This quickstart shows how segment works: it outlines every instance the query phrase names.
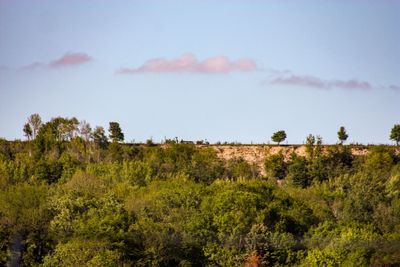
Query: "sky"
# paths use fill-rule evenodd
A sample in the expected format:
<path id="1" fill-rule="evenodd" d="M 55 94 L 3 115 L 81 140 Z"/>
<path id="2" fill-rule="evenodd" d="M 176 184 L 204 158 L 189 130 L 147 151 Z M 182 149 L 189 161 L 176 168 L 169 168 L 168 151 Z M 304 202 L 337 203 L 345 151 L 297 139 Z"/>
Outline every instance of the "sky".
<path id="1" fill-rule="evenodd" d="M 302 144 L 308 134 L 320 135 L 325 143 L 336 143 L 339 126 L 345 126 L 349 135 L 348 143 L 390 143 L 389 134 L 394 124 L 400 124 L 400 0 L 250 0 L 184 0 L 107 1 L 103 0 L 0 0 L 0 137 L 8 139 L 24 139 L 22 128 L 30 114 L 39 113 L 45 122 L 56 116 L 73 117 L 88 121 L 92 127 L 103 126 L 106 130 L 110 121 L 118 121 L 125 135 L 125 141 L 144 141 L 150 138 L 157 142 L 168 138 L 249 143 L 268 143 L 272 134 L 279 130 L 286 130 L 288 144 Z"/>

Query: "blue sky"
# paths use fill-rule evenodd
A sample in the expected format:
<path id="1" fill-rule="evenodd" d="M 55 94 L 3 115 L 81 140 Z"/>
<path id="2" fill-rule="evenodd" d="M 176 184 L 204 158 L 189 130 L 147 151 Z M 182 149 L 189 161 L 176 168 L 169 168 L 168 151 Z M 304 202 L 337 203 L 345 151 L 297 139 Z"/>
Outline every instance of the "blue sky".
<path id="1" fill-rule="evenodd" d="M 120 122 L 127 141 L 143 141 L 151 137 L 156 141 L 177 137 L 190 140 L 205 139 L 211 141 L 268 142 L 273 132 L 282 129 L 286 130 L 289 143 L 302 143 L 308 133 L 321 135 L 326 143 L 336 143 L 338 128 L 343 125 L 347 128 L 350 142 L 375 143 L 390 143 L 388 138 L 391 127 L 400 121 L 400 2 L 393 0 L 372 1 L 350 0 L 285 0 L 245 1 L 236 0 L 138 1 L 16 0 L 0 0 L 0 136 L 10 139 L 23 138 L 22 126 L 30 114 L 39 113 L 45 121 L 59 115 L 87 120 L 93 126 L 100 125 L 106 128 L 110 120 Z"/>

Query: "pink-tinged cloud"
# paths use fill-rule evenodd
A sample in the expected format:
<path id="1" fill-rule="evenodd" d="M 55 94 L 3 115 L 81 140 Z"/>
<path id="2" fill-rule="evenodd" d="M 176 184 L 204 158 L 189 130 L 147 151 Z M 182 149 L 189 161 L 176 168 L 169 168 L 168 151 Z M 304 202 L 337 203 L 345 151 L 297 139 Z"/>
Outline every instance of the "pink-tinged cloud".
<path id="1" fill-rule="evenodd" d="M 88 62 L 92 60 L 92 58 L 86 54 L 84 53 L 67 53 L 60 58 L 56 60 L 52 61 L 48 64 L 50 68 L 55 68 L 69 66 L 74 66 L 83 64 Z"/>
<path id="2" fill-rule="evenodd" d="M 285 76 L 274 78 L 273 80 L 269 81 L 269 84 L 278 85 L 294 85 L 308 87 L 320 89 L 327 89 L 327 84 L 322 80 L 318 78 L 310 76 L 302 76 L 290 75 L 292 76 L 285 77 Z"/>
<path id="3" fill-rule="evenodd" d="M 84 53 L 66 53 L 61 57 L 57 59 L 53 60 L 49 62 L 35 62 L 28 65 L 23 66 L 18 70 L 27 71 L 31 71 L 44 69 L 49 68 L 57 68 L 80 65 L 88 62 L 92 60 L 92 58 L 86 54 Z"/>
<path id="4" fill-rule="evenodd" d="M 336 80 L 329 82 L 328 80 L 328 84 L 330 87 L 334 87 L 346 89 L 357 89 L 366 90 L 373 89 L 372 85 L 368 82 L 364 81 L 353 80 L 349 80 L 345 81 Z"/>
<path id="5" fill-rule="evenodd" d="M 271 78 L 264 82 L 264 84 L 276 85 L 283 86 L 298 86 L 326 90 L 333 89 L 356 90 L 386 89 L 400 90 L 400 86 L 395 85 L 387 86 L 375 86 L 370 83 L 366 81 L 362 81 L 354 79 L 350 80 L 327 80 L 323 79 L 313 76 L 308 76 L 306 75 L 302 76 L 296 75 L 290 72 L 286 72 L 281 74 L 278 72 L 274 72 L 272 78 Z"/>
<path id="6" fill-rule="evenodd" d="M 117 73 L 124 74 L 151 73 L 228 73 L 236 71 L 245 72 L 254 71 L 258 69 L 257 64 L 251 59 L 244 58 L 233 61 L 224 56 L 216 56 L 200 61 L 191 53 L 187 53 L 175 59 L 171 59 L 157 58 L 146 61 L 142 66 L 135 68 L 122 68 L 116 71 Z"/>

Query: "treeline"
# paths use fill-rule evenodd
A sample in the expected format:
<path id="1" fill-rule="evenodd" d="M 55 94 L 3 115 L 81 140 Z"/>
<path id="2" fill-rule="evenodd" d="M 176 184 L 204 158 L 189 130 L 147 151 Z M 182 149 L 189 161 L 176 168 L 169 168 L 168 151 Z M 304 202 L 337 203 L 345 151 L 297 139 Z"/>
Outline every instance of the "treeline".
<path id="1" fill-rule="evenodd" d="M 400 266 L 400 158 L 394 147 L 380 146 L 369 148 L 369 154 L 354 157 L 347 145 L 330 146 L 324 151 L 322 139 L 310 135 L 307 139 L 306 156 L 277 154 L 268 156 L 265 161 L 265 176 L 258 167 L 240 158 L 225 160 L 220 159 L 212 147 L 180 143 L 170 139 L 165 146 L 121 144 L 125 137 L 118 123 L 111 123 L 107 137 L 104 128 L 96 127 L 93 131 L 88 123 L 59 117 L 44 123 L 34 114 L 23 128 L 29 141 L 12 141 L 0 140 L 0 265 L 25 266 L 307 266 Z"/>

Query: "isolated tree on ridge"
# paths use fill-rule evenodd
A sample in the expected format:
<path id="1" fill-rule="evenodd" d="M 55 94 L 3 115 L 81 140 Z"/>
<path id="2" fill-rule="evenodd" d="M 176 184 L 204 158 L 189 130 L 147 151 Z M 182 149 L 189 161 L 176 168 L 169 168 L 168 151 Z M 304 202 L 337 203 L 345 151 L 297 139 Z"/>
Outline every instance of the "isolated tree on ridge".
<path id="1" fill-rule="evenodd" d="M 109 125 L 109 138 L 114 142 L 124 141 L 124 135 L 122 131 L 118 122 L 110 122 Z"/>
<path id="2" fill-rule="evenodd" d="M 340 142 L 340 144 L 343 144 L 345 140 L 346 141 L 348 137 L 348 135 L 346 131 L 345 127 L 341 126 L 337 134 L 338 134 L 338 138 Z"/>
<path id="3" fill-rule="evenodd" d="M 279 146 L 281 142 L 285 140 L 287 136 L 285 132 L 286 131 L 281 130 L 279 131 L 278 131 L 273 134 L 271 138 L 273 142 L 277 142 L 278 144 Z"/>

